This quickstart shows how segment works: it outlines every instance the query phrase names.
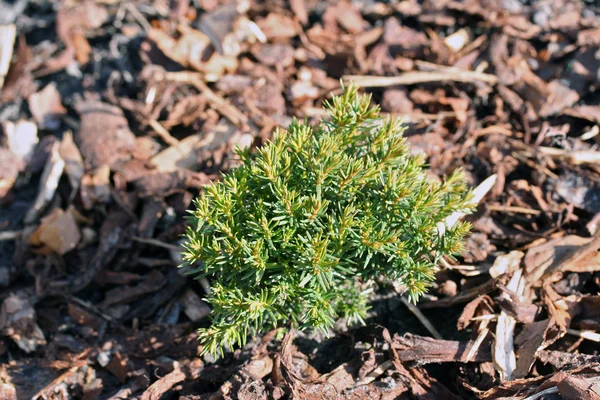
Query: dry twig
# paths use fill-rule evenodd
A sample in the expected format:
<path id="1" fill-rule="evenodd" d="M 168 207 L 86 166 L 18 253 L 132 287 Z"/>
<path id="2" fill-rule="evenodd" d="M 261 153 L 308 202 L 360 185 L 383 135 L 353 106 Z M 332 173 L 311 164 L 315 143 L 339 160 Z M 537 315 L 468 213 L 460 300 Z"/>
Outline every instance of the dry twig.
<path id="1" fill-rule="evenodd" d="M 451 81 L 469 83 L 475 81 L 479 81 L 494 85 L 497 81 L 497 76 L 473 71 L 451 70 L 445 70 L 441 72 L 417 71 L 410 72 L 396 76 L 385 77 L 377 76 L 349 75 L 343 77 L 344 82 L 353 83 L 362 87 L 385 87 L 401 85 L 411 85 L 428 82 Z"/>

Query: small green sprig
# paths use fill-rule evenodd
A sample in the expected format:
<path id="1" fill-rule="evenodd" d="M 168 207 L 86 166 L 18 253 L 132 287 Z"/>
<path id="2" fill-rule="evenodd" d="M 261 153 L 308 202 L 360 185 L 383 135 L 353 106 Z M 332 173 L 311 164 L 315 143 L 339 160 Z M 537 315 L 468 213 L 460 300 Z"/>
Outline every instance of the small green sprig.
<path id="1" fill-rule="evenodd" d="M 410 155 L 403 137 L 404 128 L 398 120 L 380 118 L 378 106 L 372 106 L 370 97 L 358 94 L 356 87 L 351 86 L 325 106 L 330 117 L 315 128 L 295 120 L 286 132 L 276 131 L 272 140 L 253 153 L 237 150 L 243 164 L 228 173 L 223 180 L 206 186 L 191 215 L 183 257 L 185 265 L 196 265 L 193 275 L 212 278 L 212 290 L 208 300 L 212 307 L 212 326 L 199 330 L 199 337 L 206 353 L 222 353 L 225 347 L 244 346 L 249 335 L 253 336 L 285 324 L 291 324 L 301 329 L 314 328 L 327 331 L 341 315 L 349 321 L 363 321 L 368 307 L 366 293 L 361 290 L 362 285 L 381 277 L 402 282 L 412 302 L 426 291 L 434 277 L 434 267 L 442 256 L 456 254 L 469 227 L 465 222 L 440 232 L 436 227 L 453 213 L 466 209 L 470 193 L 459 170 L 441 182 L 427 179 L 423 157 Z"/>

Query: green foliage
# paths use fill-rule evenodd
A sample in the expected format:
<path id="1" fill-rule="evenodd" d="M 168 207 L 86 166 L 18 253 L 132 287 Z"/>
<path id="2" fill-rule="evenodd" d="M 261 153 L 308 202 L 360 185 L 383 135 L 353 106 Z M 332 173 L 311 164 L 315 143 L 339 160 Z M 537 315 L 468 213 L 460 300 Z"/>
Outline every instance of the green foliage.
<path id="1" fill-rule="evenodd" d="M 316 128 L 295 120 L 286 132 L 275 132 L 273 139 L 254 154 L 238 151 L 243 163 L 218 182 L 210 184 L 196 201 L 188 232 L 184 261 L 186 265 L 199 265 L 192 274 L 212 277 L 212 292 L 207 299 L 212 306 L 212 325 L 198 332 L 206 353 L 222 352 L 224 347 L 244 345 L 248 335 L 255 335 L 283 324 L 292 324 L 300 329 L 315 328 L 327 331 L 341 315 L 351 321 L 363 321 L 367 308 L 367 294 L 361 291 L 361 284 L 383 277 L 402 282 L 413 302 L 423 294 L 434 277 L 433 269 L 441 256 L 456 254 L 469 227 L 462 223 L 440 234 L 436 226 L 454 212 L 464 210 L 470 193 L 459 171 L 440 183 L 427 178 L 423 157 L 410 156 L 402 135 L 404 129 L 397 120 L 379 118 L 379 108 L 370 106 L 370 97 L 358 95 L 354 86 L 325 106 L 330 117 Z"/>

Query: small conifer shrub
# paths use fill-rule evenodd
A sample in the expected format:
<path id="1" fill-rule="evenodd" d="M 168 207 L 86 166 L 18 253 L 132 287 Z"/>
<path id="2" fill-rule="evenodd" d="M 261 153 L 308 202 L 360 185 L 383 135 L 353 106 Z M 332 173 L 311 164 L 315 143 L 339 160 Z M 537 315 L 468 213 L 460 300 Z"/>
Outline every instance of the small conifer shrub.
<path id="1" fill-rule="evenodd" d="M 427 178 L 423 157 L 410 155 L 402 135 L 404 129 L 398 120 L 380 118 L 378 106 L 372 106 L 370 97 L 357 94 L 357 88 L 351 86 L 325 106 L 330 117 L 315 127 L 294 120 L 287 132 L 275 131 L 273 139 L 256 152 L 238 151 L 242 164 L 228 173 L 220 182 L 207 185 L 191 213 L 183 259 L 185 265 L 195 265 L 194 276 L 211 278 L 211 293 L 207 298 L 212 307 L 212 326 L 199 330 L 199 338 L 206 353 L 222 353 L 224 347 L 243 346 L 248 337 L 285 324 L 301 329 L 315 328 L 327 331 L 340 316 L 350 322 L 363 321 L 367 307 L 366 295 L 360 288 L 374 279 L 385 278 L 401 282 L 413 302 L 423 294 L 434 277 L 433 268 L 443 255 L 453 256 L 459 249 L 469 225 L 460 223 L 449 229 L 438 230 L 438 225 L 454 212 L 466 210 L 470 193 L 460 171 L 439 182 Z"/>

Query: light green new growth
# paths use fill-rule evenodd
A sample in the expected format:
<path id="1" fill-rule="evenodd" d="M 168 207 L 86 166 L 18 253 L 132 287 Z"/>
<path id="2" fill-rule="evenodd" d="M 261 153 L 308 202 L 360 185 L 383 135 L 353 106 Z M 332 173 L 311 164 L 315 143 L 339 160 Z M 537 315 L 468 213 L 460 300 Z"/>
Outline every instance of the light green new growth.
<path id="1" fill-rule="evenodd" d="M 436 226 L 455 211 L 465 210 L 470 191 L 459 171 L 440 183 L 427 179 L 423 157 L 410 156 L 402 135 L 404 129 L 398 121 L 379 118 L 379 108 L 370 105 L 370 97 L 358 95 L 356 87 L 350 87 L 326 106 L 330 117 L 315 128 L 295 120 L 286 132 L 275 132 L 272 142 L 265 144 L 255 155 L 238 150 L 242 165 L 228 173 L 221 182 L 209 184 L 196 202 L 190 221 L 184 258 L 185 264 L 198 266 L 192 273 L 198 277 L 210 276 L 212 291 L 208 299 L 212 307 L 212 326 L 199 330 L 199 337 L 206 353 L 222 353 L 224 347 L 245 345 L 248 335 L 254 336 L 286 323 L 301 328 L 317 328 L 327 331 L 340 316 L 352 321 L 363 321 L 367 308 L 366 294 L 360 291 L 361 284 L 382 277 L 402 282 L 413 302 L 425 291 L 434 277 L 434 267 L 442 256 L 455 254 L 460 249 L 463 236 L 468 230 L 467 224 L 461 223 L 440 235 Z"/>

